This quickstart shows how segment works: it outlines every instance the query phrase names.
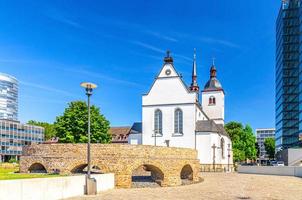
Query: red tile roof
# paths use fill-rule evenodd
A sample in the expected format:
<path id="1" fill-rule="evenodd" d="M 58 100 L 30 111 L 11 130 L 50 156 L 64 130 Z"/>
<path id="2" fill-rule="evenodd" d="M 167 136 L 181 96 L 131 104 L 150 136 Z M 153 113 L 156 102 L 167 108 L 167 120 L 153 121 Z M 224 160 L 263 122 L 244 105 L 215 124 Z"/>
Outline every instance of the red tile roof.
<path id="1" fill-rule="evenodd" d="M 127 143 L 128 141 L 128 137 L 130 133 L 131 129 L 131 127 L 130 126 L 126 126 L 124 127 L 111 127 L 109 131 L 111 133 L 112 137 L 112 143 Z"/>

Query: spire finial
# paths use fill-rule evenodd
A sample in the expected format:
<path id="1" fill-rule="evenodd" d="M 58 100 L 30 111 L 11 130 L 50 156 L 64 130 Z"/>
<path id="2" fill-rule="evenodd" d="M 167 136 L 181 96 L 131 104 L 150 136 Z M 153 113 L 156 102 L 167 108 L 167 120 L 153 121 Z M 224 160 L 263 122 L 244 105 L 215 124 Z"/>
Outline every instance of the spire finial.
<path id="1" fill-rule="evenodd" d="M 168 50 L 166 51 L 167 57 L 170 57 L 170 50 Z"/>
<path id="2" fill-rule="evenodd" d="M 215 78 L 216 76 L 216 72 L 215 61 L 215 57 L 213 57 L 212 60 L 212 65 L 210 69 L 210 76 L 211 78 Z"/>
<path id="3" fill-rule="evenodd" d="M 196 61 L 196 48 L 194 48 L 194 61 Z"/>
<path id="4" fill-rule="evenodd" d="M 164 62 L 167 63 L 173 63 L 173 59 L 170 55 L 171 51 L 170 53 L 170 50 L 167 50 L 166 53 L 166 57 L 164 58 Z"/>
<path id="5" fill-rule="evenodd" d="M 197 71 L 196 67 L 197 69 L 196 64 L 196 48 L 194 48 L 193 61 L 192 77 L 192 81 L 190 89 L 192 90 L 190 91 L 199 91 L 199 87 L 197 83 Z"/>

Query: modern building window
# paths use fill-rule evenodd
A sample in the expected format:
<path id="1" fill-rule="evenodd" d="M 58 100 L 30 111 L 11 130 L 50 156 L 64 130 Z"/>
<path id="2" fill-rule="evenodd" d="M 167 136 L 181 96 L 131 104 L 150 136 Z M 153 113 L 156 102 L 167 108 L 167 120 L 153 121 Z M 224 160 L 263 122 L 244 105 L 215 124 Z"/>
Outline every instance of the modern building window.
<path id="1" fill-rule="evenodd" d="M 178 134 L 182 134 L 183 132 L 183 114 L 182 110 L 178 108 L 178 109 L 175 110 L 174 117 L 174 133 Z"/>
<path id="2" fill-rule="evenodd" d="M 302 68 L 301 43 L 302 39 L 301 34 L 301 18 L 302 14 L 301 9 L 301 0 L 291 0 L 289 1 L 282 1 L 282 3 L 276 23 L 276 49 L 275 58 L 276 62 L 275 91 L 275 123 L 276 131 L 275 138 L 277 151 L 293 147 L 302 147 L 302 142 L 299 138 L 299 135 L 302 131 L 302 109 L 301 105 L 302 89 L 302 79 L 301 66 Z"/>
<path id="3" fill-rule="evenodd" d="M 225 150 L 224 146 L 225 148 L 225 143 L 224 138 L 221 138 L 221 143 L 220 141 L 221 149 L 221 155 L 223 159 L 225 156 Z"/>
<path id="4" fill-rule="evenodd" d="M 162 134 L 162 111 L 158 109 L 156 111 L 155 109 L 154 118 L 154 133 L 157 134 Z"/>
<path id="5" fill-rule="evenodd" d="M 216 104 L 216 100 L 214 96 L 211 96 L 209 99 L 209 105 L 215 105 Z"/>

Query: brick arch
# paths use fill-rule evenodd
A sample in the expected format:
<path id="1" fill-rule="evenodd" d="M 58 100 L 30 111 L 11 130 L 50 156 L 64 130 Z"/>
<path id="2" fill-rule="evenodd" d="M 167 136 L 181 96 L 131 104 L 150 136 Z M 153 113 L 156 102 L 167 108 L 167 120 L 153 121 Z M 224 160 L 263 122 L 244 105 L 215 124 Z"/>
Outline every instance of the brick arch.
<path id="1" fill-rule="evenodd" d="M 180 172 L 180 175 L 181 179 L 186 179 L 193 180 L 193 175 L 194 177 L 193 170 L 193 169 L 191 165 L 189 164 L 185 164 L 182 168 Z"/>
<path id="2" fill-rule="evenodd" d="M 45 166 L 39 162 L 34 162 L 36 163 L 31 163 L 33 164 L 29 165 L 28 171 L 31 173 L 47 173 L 47 170 Z"/>
<path id="3" fill-rule="evenodd" d="M 132 178 L 133 171 L 141 167 L 143 167 L 146 171 L 150 171 L 151 172 L 151 176 L 152 180 L 160 185 L 162 185 L 163 182 L 165 177 L 164 171 L 161 166 L 156 163 L 149 164 L 148 162 L 144 162 L 143 164 L 141 163 L 132 167 L 131 176 L 131 180 Z M 132 180 L 131 181 L 132 183 Z"/>
<path id="4" fill-rule="evenodd" d="M 87 163 L 88 162 L 77 162 L 71 163 L 69 167 L 68 168 L 68 173 L 83 173 L 83 170 L 88 166 Z M 103 173 L 107 173 L 110 172 L 109 168 L 107 168 L 109 167 L 103 164 L 104 163 L 96 162 L 92 162 L 91 164 L 91 168 L 95 168 L 94 167 L 100 170 L 102 174 Z M 93 169 L 92 170 L 93 172 Z"/>

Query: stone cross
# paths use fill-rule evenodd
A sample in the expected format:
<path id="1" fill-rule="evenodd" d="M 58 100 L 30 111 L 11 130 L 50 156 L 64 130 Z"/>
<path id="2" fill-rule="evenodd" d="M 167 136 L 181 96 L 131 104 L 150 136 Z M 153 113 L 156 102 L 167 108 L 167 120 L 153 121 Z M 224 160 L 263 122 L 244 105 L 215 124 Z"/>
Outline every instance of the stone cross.
<path id="1" fill-rule="evenodd" d="M 213 150 L 213 169 L 215 172 L 215 152 L 217 147 L 214 143 L 212 146 Z"/>

